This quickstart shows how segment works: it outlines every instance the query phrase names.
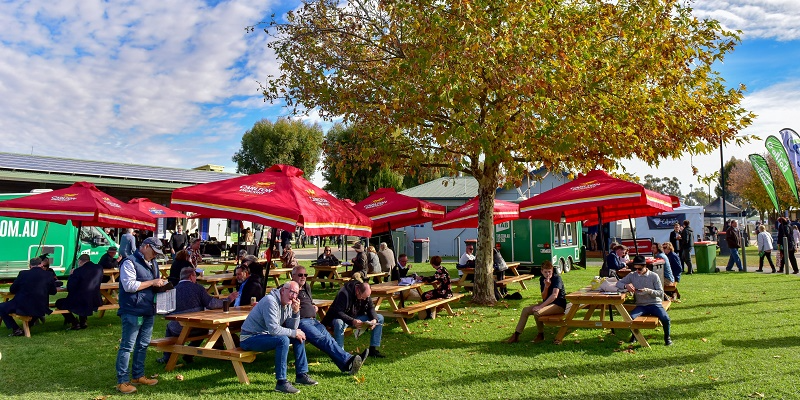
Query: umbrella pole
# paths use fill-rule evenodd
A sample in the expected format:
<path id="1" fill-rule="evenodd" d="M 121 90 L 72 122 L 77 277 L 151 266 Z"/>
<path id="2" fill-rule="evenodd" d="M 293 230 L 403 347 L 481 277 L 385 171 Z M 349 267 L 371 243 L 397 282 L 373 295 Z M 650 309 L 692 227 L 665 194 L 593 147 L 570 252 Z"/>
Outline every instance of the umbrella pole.
<path id="1" fill-rule="evenodd" d="M 75 248 L 70 270 L 74 270 L 76 265 L 80 246 L 80 237 L 82 225 L 82 222 L 78 222 L 77 231 L 76 237 Z"/>
<path id="2" fill-rule="evenodd" d="M 48 221 L 47 220 L 43 233 L 42 238 L 41 238 L 39 247 L 35 255 L 36 256 L 40 256 L 42 253 L 43 247 L 46 241 L 47 234 L 49 227 L 50 222 Z"/>
<path id="3" fill-rule="evenodd" d="M 602 247 L 601 253 L 603 257 L 603 265 L 605 265 L 606 261 L 605 241 L 603 233 L 603 229 L 602 216 L 601 212 L 600 207 L 597 208 L 598 218 L 598 224 L 600 232 L 599 231 Z M 608 305 L 609 316 L 609 320 L 613 322 L 613 309 L 611 305 Z M 614 334 L 616 333 L 613 327 L 610 331 Z"/>
<path id="4" fill-rule="evenodd" d="M 639 255 L 638 245 L 637 243 L 636 230 L 634 226 L 633 225 L 631 216 L 629 215 L 628 219 L 629 221 L 629 227 L 630 227 L 634 245 L 636 255 Z"/>

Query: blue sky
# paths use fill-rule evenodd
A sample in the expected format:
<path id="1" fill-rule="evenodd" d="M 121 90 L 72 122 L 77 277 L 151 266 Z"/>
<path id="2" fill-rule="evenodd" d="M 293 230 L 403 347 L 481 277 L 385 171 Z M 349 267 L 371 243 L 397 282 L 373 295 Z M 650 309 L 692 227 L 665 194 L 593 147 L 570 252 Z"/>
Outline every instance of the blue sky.
<path id="1" fill-rule="evenodd" d="M 278 105 L 265 104 L 258 92 L 258 82 L 277 70 L 274 58 L 266 47 L 268 37 L 260 31 L 247 34 L 244 28 L 275 13 L 281 14 L 299 3 L 270 0 L 166 1 L 147 0 L 133 1 L 74 0 L 70 1 L 0 1 L 0 151 L 192 168 L 207 163 L 223 165 L 232 173 L 235 168 L 230 158 L 239 147 L 241 135 L 260 118 L 274 119 L 288 113 Z M 703 0 L 693 3 L 696 16 L 717 18 L 726 28 L 742 30 L 742 43 L 718 69 L 732 87 L 742 82 L 749 88 L 743 105 L 760 116 L 753 125 L 741 133 L 758 135 L 763 139 L 787 126 L 800 131 L 798 121 L 800 78 L 796 61 L 800 55 L 800 30 L 795 26 L 800 14 L 800 0 Z M 690 160 L 665 160 L 660 167 L 651 168 L 638 161 L 624 161 L 624 166 L 640 175 L 677 176 L 687 191 L 689 184 L 700 185 L 691 174 Z M 764 152 L 763 141 L 742 147 L 726 146 L 725 157 L 745 158 L 751 152 Z M 703 174 L 719 169 L 719 152 L 691 160 Z M 308 121 L 318 122 L 313 114 Z"/>

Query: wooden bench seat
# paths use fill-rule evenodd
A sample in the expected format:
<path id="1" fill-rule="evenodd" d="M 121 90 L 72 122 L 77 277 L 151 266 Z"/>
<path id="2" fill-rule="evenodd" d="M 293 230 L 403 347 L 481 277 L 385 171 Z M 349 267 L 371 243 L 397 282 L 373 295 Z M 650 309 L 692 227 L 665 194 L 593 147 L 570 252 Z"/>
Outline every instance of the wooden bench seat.
<path id="1" fill-rule="evenodd" d="M 633 320 L 632 329 L 654 329 L 661 325 L 657 317 L 651 316 L 640 316 Z M 564 314 L 557 314 L 538 317 L 538 320 L 547 326 L 563 326 L 565 322 L 566 313 L 568 313 L 571 304 L 568 304 L 568 307 Z M 669 310 L 672 302 L 666 300 L 661 302 L 665 310 Z M 636 304 L 624 304 L 625 309 L 629 312 L 635 308 Z"/>
<path id="2" fill-rule="evenodd" d="M 520 275 L 515 275 L 509 276 L 502 280 L 494 282 L 496 286 L 506 286 L 513 283 L 520 283 L 524 291 L 528 289 L 527 288 L 524 281 L 533 279 L 535 275 L 529 274 L 522 274 Z"/>
<path id="3" fill-rule="evenodd" d="M 24 336 L 29 338 L 31 337 L 30 328 L 30 323 L 33 318 L 29 316 L 20 315 L 11 313 L 10 316 L 15 319 L 19 320 L 22 324 L 22 328 L 24 333 Z M 109 310 L 118 309 L 120 305 L 116 304 L 109 304 L 98 307 L 98 311 L 102 314 L 100 314 L 101 318 L 105 310 Z M 50 315 L 63 315 L 69 313 L 69 310 L 54 309 Z"/>
<path id="4" fill-rule="evenodd" d="M 442 307 L 451 315 L 455 314 L 450 307 L 450 302 L 458 301 L 465 295 L 461 293 L 454 293 L 452 298 L 441 298 L 424 301 L 402 308 L 389 312 L 389 313 L 401 316 L 407 318 L 417 314 L 419 319 L 424 319 L 427 315 L 426 310 L 432 309 L 432 317 L 435 318 L 437 308 Z"/>
<path id="5" fill-rule="evenodd" d="M 177 342 L 178 338 L 177 336 L 175 337 L 167 337 L 155 339 L 151 339 L 149 346 L 154 347 L 168 347 L 173 345 Z M 191 342 L 193 341 L 205 339 L 211 337 L 211 333 L 208 334 L 195 336 L 187 338 L 187 342 Z"/>

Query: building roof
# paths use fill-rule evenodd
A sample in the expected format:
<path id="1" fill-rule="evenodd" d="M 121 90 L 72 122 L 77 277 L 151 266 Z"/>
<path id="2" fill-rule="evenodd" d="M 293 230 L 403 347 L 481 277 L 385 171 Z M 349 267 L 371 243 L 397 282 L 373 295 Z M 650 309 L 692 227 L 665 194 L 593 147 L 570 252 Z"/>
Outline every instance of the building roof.
<path id="1" fill-rule="evenodd" d="M 104 186 L 131 187 L 152 187 L 156 189 L 173 189 L 189 185 L 212 182 L 235 177 L 239 174 L 155 166 L 129 164 L 99 161 L 73 159 L 47 156 L 6 153 L 0 152 L 0 180 L 58 183 L 72 183 L 83 180 Z"/>
<path id="2" fill-rule="evenodd" d="M 420 185 L 405 190 L 399 193 L 411 197 L 423 199 L 471 199 L 478 195 L 478 182 L 473 176 L 462 176 L 460 177 L 452 177 L 438 178 Z"/>

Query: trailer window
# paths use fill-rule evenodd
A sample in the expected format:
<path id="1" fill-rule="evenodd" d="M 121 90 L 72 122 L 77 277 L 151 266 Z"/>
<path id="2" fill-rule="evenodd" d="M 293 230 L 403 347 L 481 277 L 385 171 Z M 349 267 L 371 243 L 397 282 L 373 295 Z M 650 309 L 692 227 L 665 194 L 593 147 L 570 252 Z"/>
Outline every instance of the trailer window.
<path id="1" fill-rule="evenodd" d="M 567 245 L 570 246 L 574 245 L 573 240 L 574 233 L 572 227 L 573 229 L 573 225 L 571 223 L 567 223 L 565 228 L 567 239 Z"/>
<path id="2" fill-rule="evenodd" d="M 93 236 L 93 227 L 81 227 L 80 230 L 80 240 L 86 242 L 92 242 Z"/>

